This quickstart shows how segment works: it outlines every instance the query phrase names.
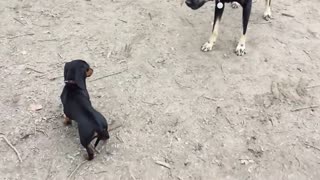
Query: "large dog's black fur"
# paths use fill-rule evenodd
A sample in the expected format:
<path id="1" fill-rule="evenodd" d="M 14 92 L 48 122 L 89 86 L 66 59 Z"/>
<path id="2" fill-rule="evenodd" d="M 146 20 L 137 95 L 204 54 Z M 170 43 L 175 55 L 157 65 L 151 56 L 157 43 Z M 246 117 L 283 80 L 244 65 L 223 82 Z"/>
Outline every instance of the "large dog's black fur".
<path id="1" fill-rule="evenodd" d="M 65 116 L 65 124 L 71 124 L 71 120 L 77 121 L 81 145 L 86 148 L 88 154 L 87 159 L 91 161 L 94 157 L 94 149 L 98 144 L 100 140 L 105 140 L 109 139 L 108 126 L 107 121 L 102 114 L 95 110 L 92 106 L 90 99 L 89 94 L 86 88 L 86 78 L 90 76 L 93 71 L 90 67 L 85 61 L 81 60 L 75 60 L 65 64 L 64 71 L 64 75 L 65 85 L 62 93 L 60 97 L 63 105 L 63 109 Z M 95 137 L 97 140 L 94 147 L 91 146 L 91 142 Z"/>

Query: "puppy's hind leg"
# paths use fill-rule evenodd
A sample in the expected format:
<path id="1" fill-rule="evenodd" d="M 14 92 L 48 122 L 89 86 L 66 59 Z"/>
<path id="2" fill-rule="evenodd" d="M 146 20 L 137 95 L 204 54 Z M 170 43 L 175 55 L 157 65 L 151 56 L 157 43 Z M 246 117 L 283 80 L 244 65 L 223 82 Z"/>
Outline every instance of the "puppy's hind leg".
<path id="1" fill-rule="evenodd" d="M 88 154 L 84 156 L 85 158 L 86 159 L 90 161 L 91 160 L 94 158 L 94 149 L 90 143 L 89 146 L 88 144 L 86 148 L 85 146 L 87 153 Z"/>
<path id="2" fill-rule="evenodd" d="M 243 15 L 242 19 L 243 29 L 243 33 L 240 38 L 240 39 L 235 51 L 238 56 L 242 56 L 246 53 L 245 49 L 246 37 L 246 33 L 249 20 L 250 14 L 251 12 L 252 0 L 248 0 L 246 4 L 243 5 Z"/>
<path id="3" fill-rule="evenodd" d="M 216 1 L 215 11 L 214 20 L 213 26 L 212 33 L 208 41 L 202 45 L 201 50 L 205 52 L 210 51 L 212 50 L 213 46 L 214 46 L 217 39 L 218 35 L 219 24 L 224 10 L 224 3 L 222 4 L 223 6 L 219 8 L 218 7 L 218 2 Z M 222 3 L 221 1 L 220 3 Z"/>
<path id="4" fill-rule="evenodd" d="M 263 16 L 266 21 L 267 19 L 267 21 L 271 19 L 272 18 L 271 9 L 271 0 L 265 0 L 266 5 L 265 6 L 264 16 Z"/>
<path id="5" fill-rule="evenodd" d="M 88 154 L 84 155 L 85 159 L 90 160 L 92 160 L 94 157 L 94 148 L 91 144 L 92 138 L 94 134 L 94 132 L 91 132 L 88 128 L 88 124 L 84 124 L 78 123 L 78 128 L 79 132 L 80 140 L 81 145 L 86 149 L 87 153 Z"/>

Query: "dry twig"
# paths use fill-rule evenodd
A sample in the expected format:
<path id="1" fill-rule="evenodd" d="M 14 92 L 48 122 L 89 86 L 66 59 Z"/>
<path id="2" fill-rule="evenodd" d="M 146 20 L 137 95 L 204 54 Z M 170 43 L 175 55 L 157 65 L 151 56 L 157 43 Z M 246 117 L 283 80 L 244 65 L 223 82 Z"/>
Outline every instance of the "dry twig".
<path id="1" fill-rule="evenodd" d="M 8 39 L 14 39 L 20 37 L 28 36 L 32 36 L 36 34 L 32 33 L 26 33 L 28 34 L 23 34 L 9 37 L 5 37 Z"/>
<path id="2" fill-rule="evenodd" d="M 18 151 L 17 150 L 6 137 L 5 135 L 0 135 L 0 137 L 4 139 L 9 146 L 13 149 L 17 156 L 20 162 L 22 162 L 21 156 L 20 155 Z"/>
<path id="3" fill-rule="evenodd" d="M 310 54 L 310 53 L 305 50 L 302 51 L 308 56 L 310 60 L 313 60 Z"/>
<path id="4" fill-rule="evenodd" d="M 116 125 L 113 127 L 111 127 L 107 130 L 109 131 L 113 131 L 123 126 L 121 125 L 123 124 L 120 124 Z"/>
<path id="5" fill-rule="evenodd" d="M 293 18 L 294 16 L 290 14 L 284 13 L 280 14 L 287 17 L 289 17 Z"/>
<path id="6" fill-rule="evenodd" d="M 305 107 L 294 109 L 292 109 L 291 112 L 295 112 L 303 110 L 310 109 L 318 108 L 319 106 L 320 105 L 316 105 L 314 106 Z"/>
<path id="7" fill-rule="evenodd" d="M 40 74 L 44 74 L 44 72 L 34 69 L 30 67 L 26 67 L 25 70 L 30 70 Z"/>
<path id="8" fill-rule="evenodd" d="M 320 148 L 314 146 L 307 143 L 303 143 L 308 147 L 310 147 L 316 150 L 320 151 Z"/>
<path id="9" fill-rule="evenodd" d="M 310 89 L 320 87 L 320 85 L 312 85 L 314 86 L 310 86 L 306 87 L 306 89 Z"/>
<path id="10" fill-rule="evenodd" d="M 23 25 L 25 25 L 22 21 L 16 18 L 13 18 L 13 19 Z"/>
<path id="11" fill-rule="evenodd" d="M 162 166 L 166 168 L 171 169 L 170 165 L 167 163 L 160 161 L 155 161 L 156 164 Z"/>
<path id="12" fill-rule="evenodd" d="M 68 177 L 68 179 L 71 179 L 77 170 L 83 165 L 87 162 L 89 161 L 85 160 L 77 166 Z"/>
<path id="13" fill-rule="evenodd" d="M 101 77 L 90 81 L 91 82 L 92 82 L 106 78 L 112 76 L 120 74 L 128 70 L 129 69 L 125 69 L 125 70 L 111 74 L 104 76 Z"/>

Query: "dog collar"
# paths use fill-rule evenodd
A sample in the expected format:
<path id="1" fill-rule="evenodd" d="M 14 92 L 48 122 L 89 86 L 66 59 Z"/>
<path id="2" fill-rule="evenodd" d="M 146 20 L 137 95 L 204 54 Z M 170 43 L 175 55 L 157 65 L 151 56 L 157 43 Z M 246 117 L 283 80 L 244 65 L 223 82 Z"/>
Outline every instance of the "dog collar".
<path id="1" fill-rule="evenodd" d="M 222 9 L 223 7 L 223 3 L 221 2 L 219 1 L 221 0 L 218 0 L 217 7 L 218 9 Z"/>
<path id="2" fill-rule="evenodd" d="M 65 80 L 65 82 L 64 80 L 65 84 L 75 84 L 77 83 L 73 80 Z"/>

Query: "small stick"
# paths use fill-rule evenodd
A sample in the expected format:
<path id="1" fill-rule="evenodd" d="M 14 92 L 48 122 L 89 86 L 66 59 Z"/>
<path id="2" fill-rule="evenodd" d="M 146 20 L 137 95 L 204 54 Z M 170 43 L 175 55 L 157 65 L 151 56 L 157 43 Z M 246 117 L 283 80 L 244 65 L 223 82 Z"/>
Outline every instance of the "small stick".
<path id="1" fill-rule="evenodd" d="M 118 124 L 120 125 L 117 125 L 108 129 L 108 131 L 113 131 L 123 126 L 121 125 L 123 124 Z"/>
<path id="2" fill-rule="evenodd" d="M 190 89 L 192 87 L 182 85 L 182 84 L 175 79 L 175 83 L 180 87 L 178 88 L 189 88 Z"/>
<path id="3" fill-rule="evenodd" d="M 167 163 L 160 161 L 155 161 L 156 164 L 162 166 L 166 168 L 171 169 L 170 165 Z"/>
<path id="4" fill-rule="evenodd" d="M 48 79 L 51 81 L 56 80 L 56 79 L 64 77 L 62 74 L 61 76 L 58 76 L 54 77 Z"/>
<path id="5" fill-rule="evenodd" d="M 23 25 L 25 25 L 22 21 L 16 18 L 13 18 L 13 19 Z"/>
<path id="6" fill-rule="evenodd" d="M 48 137 L 48 134 L 44 131 L 40 129 L 36 129 L 37 132 L 41 132 L 42 133 L 46 136 Z"/>
<path id="7" fill-rule="evenodd" d="M 292 17 L 293 19 L 294 16 L 290 14 L 284 13 L 280 14 L 287 17 Z"/>
<path id="8" fill-rule="evenodd" d="M 144 101 L 141 101 L 141 102 L 152 106 L 161 105 L 162 105 L 162 103 L 158 104 L 156 103 L 152 103 Z"/>
<path id="9" fill-rule="evenodd" d="M 250 24 L 271 24 L 271 22 L 269 21 L 265 22 L 253 22 Z"/>
<path id="10" fill-rule="evenodd" d="M 134 179 L 132 180 L 136 180 L 135 176 L 133 175 L 130 169 L 130 167 L 128 167 L 128 169 L 130 176 Z"/>
<path id="11" fill-rule="evenodd" d="M 148 13 L 149 19 L 152 20 L 152 16 L 151 13 Z"/>
<path id="12" fill-rule="evenodd" d="M 106 173 L 110 171 L 101 171 L 96 173 L 94 174 L 97 174 Z"/>
<path id="13" fill-rule="evenodd" d="M 301 166 L 301 164 L 299 159 L 295 156 L 295 158 L 297 161 L 299 165 L 300 168 Z"/>
<path id="14" fill-rule="evenodd" d="M 68 179 L 72 179 L 71 178 L 79 168 L 87 162 L 89 161 L 85 160 L 83 162 L 78 165 L 68 177 Z"/>
<path id="15" fill-rule="evenodd" d="M 147 61 L 149 65 L 153 67 L 154 68 L 156 68 L 153 64 L 152 65 L 150 61 Z"/>
<path id="16" fill-rule="evenodd" d="M 226 121 L 231 125 L 232 128 L 233 126 L 233 122 L 232 124 L 229 118 L 225 116 Z"/>
<path id="17" fill-rule="evenodd" d="M 129 23 L 126 21 L 121 19 L 117 19 L 120 21 L 124 23 Z"/>
<path id="18" fill-rule="evenodd" d="M 314 106 L 305 107 L 294 109 L 292 109 L 291 112 L 295 112 L 303 110 L 310 109 L 318 108 L 319 106 L 320 105 L 316 105 Z"/>
<path id="19" fill-rule="evenodd" d="M 302 51 L 308 56 L 310 60 L 313 60 L 310 54 L 308 54 L 310 53 L 305 50 Z"/>
<path id="20" fill-rule="evenodd" d="M 314 146 L 307 143 L 303 143 L 308 147 L 310 147 L 316 150 L 320 151 L 320 148 Z"/>
<path id="21" fill-rule="evenodd" d="M 101 77 L 90 81 L 91 82 L 92 82 L 106 78 L 112 76 L 120 74 L 128 70 L 126 68 L 126 70 L 118 72 L 104 76 Z"/>
<path id="22" fill-rule="evenodd" d="M 30 70 L 36 72 L 40 74 L 44 74 L 44 72 L 39 71 L 35 69 L 28 67 L 24 68 L 27 70 Z"/>
<path id="23" fill-rule="evenodd" d="M 38 40 L 38 42 L 43 42 L 54 41 L 58 41 L 60 39 L 41 39 L 43 40 Z"/>
<path id="24" fill-rule="evenodd" d="M 203 95 L 200 97 L 204 97 L 202 98 L 212 101 L 218 101 L 214 98 L 211 98 Z"/>
<path id="25" fill-rule="evenodd" d="M 118 134 L 117 132 L 116 137 L 121 143 L 124 143 L 123 139 L 120 137 L 119 132 Z"/>
<path id="26" fill-rule="evenodd" d="M 62 59 L 63 59 L 62 55 L 59 53 L 57 53 L 58 56 Z"/>
<path id="27" fill-rule="evenodd" d="M 33 33 L 27 33 L 29 34 L 16 35 L 17 36 L 7 37 L 7 39 L 14 39 L 19 37 L 28 36 L 32 36 L 35 34 Z"/>
<path id="28" fill-rule="evenodd" d="M 21 156 L 20 155 L 16 148 L 12 145 L 8 139 L 3 135 L 0 135 L 0 137 L 4 139 L 9 146 L 13 149 L 17 156 L 20 162 L 22 162 Z"/>
<path id="29" fill-rule="evenodd" d="M 320 85 L 313 85 L 315 86 L 311 86 L 305 87 L 308 89 L 310 89 L 320 87 Z"/>

